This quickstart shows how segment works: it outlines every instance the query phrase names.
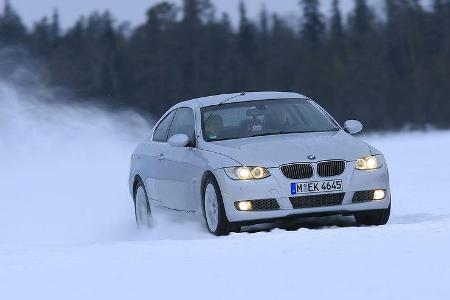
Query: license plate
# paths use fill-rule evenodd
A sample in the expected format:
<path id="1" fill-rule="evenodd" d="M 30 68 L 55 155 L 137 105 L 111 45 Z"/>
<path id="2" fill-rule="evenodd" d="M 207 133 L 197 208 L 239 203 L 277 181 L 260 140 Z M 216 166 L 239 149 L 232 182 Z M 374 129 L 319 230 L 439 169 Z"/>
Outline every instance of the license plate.
<path id="1" fill-rule="evenodd" d="M 291 194 L 294 195 L 300 194 L 317 193 L 329 192 L 340 191 L 342 190 L 342 180 L 330 180 L 326 181 L 311 182 L 295 183 L 291 183 Z"/>

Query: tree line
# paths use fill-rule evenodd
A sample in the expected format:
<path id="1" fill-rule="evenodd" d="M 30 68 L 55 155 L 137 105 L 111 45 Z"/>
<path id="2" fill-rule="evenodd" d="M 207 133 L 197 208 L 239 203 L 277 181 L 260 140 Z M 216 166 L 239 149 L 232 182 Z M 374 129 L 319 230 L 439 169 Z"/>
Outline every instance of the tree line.
<path id="1" fill-rule="evenodd" d="M 68 88 L 78 96 L 73 99 L 88 99 L 116 109 L 131 108 L 158 116 L 175 103 L 190 98 L 221 93 L 268 90 L 300 92 L 316 100 L 341 121 L 351 118 L 359 119 L 370 129 L 398 129 L 407 125 L 420 128 L 429 125 L 442 128 L 450 127 L 450 0 L 430 0 L 426 6 L 419 0 L 384 0 L 384 11 L 381 15 L 363 0 L 355 0 L 354 10 L 344 16 L 339 7 L 339 0 L 333 0 L 331 14 L 321 13 L 319 0 L 299 0 L 297 21 L 272 13 L 262 8 L 258 19 L 250 19 L 247 15 L 245 2 L 240 3 L 238 25 L 233 24 L 226 12 L 218 16 L 212 0 L 183 0 L 180 6 L 166 0 L 148 8 L 146 22 L 135 27 L 116 21 L 109 12 L 95 12 L 78 20 L 72 27 L 62 30 L 57 11 L 28 28 L 7 0 L 0 16 L 0 46 L 25 51 L 43 66 L 45 80 L 49 85 Z M 0 72 L 8 73 L 8 61 L 1 61 Z M 14 56 L 21 51 L 10 51 Z"/>

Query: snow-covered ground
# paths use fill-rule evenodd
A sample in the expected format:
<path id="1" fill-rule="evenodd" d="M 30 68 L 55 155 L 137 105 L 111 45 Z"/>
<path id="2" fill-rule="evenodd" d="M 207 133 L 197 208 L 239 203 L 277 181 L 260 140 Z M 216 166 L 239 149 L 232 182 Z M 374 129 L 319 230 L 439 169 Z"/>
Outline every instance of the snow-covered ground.
<path id="1" fill-rule="evenodd" d="M 42 104 L 42 98 L 57 100 L 48 90 L 28 92 L 19 89 L 0 81 L 0 299 L 274 299 L 301 298 L 365 299 L 447 299 L 450 295 L 450 202 L 446 191 L 450 183 L 448 155 L 450 151 L 450 131 L 420 132 L 363 136 L 373 145 L 385 152 L 390 167 L 393 198 L 392 219 L 386 227 L 355 227 L 352 217 L 302 221 L 288 230 L 266 227 L 264 231 L 247 228 L 247 232 L 220 238 L 210 236 L 198 217 L 164 213 L 159 215 L 153 230 L 144 234 L 137 233 L 133 221 L 133 210 L 127 187 L 129 156 L 136 142 L 148 133 L 149 126 L 142 118 L 131 113 L 112 114 L 90 107 L 73 107 L 63 104 Z"/>

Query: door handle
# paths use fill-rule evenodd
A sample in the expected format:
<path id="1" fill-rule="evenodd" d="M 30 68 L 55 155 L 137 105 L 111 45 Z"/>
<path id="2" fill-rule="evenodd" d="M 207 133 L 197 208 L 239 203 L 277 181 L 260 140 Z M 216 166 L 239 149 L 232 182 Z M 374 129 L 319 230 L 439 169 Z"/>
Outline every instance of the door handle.
<path id="1" fill-rule="evenodd" d="M 163 160 L 164 158 L 164 154 L 162 153 L 160 153 L 158 159 L 159 160 Z"/>

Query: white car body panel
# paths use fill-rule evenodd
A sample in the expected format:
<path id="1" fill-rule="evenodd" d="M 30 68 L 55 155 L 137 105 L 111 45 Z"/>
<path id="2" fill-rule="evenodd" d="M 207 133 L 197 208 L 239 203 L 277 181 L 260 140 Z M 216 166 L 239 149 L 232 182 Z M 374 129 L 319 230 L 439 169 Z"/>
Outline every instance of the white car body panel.
<path id="1" fill-rule="evenodd" d="M 131 194 L 138 176 L 145 184 L 148 196 L 153 204 L 176 210 L 202 213 L 201 202 L 202 180 L 206 174 L 213 174 L 217 180 L 222 193 L 226 214 L 230 222 L 240 222 L 282 218 L 294 215 L 317 213 L 351 213 L 356 211 L 386 209 L 390 203 L 389 177 L 386 162 L 378 169 L 370 171 L 355 170 L 356 160 L 369 155 L 381 155 L 380 151 L 342 130 L 331 132 L 303 133 L 254 137 L 212 142 L 203 141 L 202 129 L 200 121 L 200 109 L 207 106 L 216 105 L 226 100 L 226 103 L 273 99 L 309 99 L 302 95 L 294 93 L 270 92 L 231 94 L 206 97 L 182 102 L 169 109 L 162 119 L 173 110 L 183 107 L 190 108 L 194 111 L 196 144 L 195 148 L 171 146 L 167 143 L 153 142 L 151 136 L 145 141 L 138 145 L 132 156 L 129 181 Z M 342 205 L 311 208 L 293 209 L 290 200 L 290 184 L 301 181 L 285 178 L 280 169 L 280 165 L 304 162 L 315 164 L 327 160 L 346 160 L 346 167 L 344 173 L 336 177 L 343 180 L 343 190 L 346 194 Z M 225 173 L 224 168 L 237 166 L 262 166 L 269 169 L 271 176 L 261 180 L 240 181 L 230 179 Z M 234 205 L 235 201 L 264 199 L 275 198 L 281 208 L 277 210 L 244 212 L 237 210 Z M 353 192 L 373 189 L 386 189 L 386 196 L 384 200 L 356 203 L 352 203 Z M 331 178 L 319 177 L 315 174 L 306 181 L 323 181 Z M 331 118 L 321 107 L 317 105 L 324 114 Z M 316 159 L 308 160 L 309 155 L 314 155 Z"/>
<path id="2" fill-rule="evenodd" d="M 171 147 L 169 146 L 162 161 L 160 168 L 164 171 L 160 172 L 165 176 L 158 182 L 159 186 L 158 187 L 161 199 L 166 201 L 165 206 L 174 209 L 188 211 L 194 211 L 198 209 L 190 199 L 197 199 L 201 196 L 198 188 L 196 188 L 200 183 L 203 174 L 205 169 L 205 165 L 199 150 L 194 148 L 185 148 Z"/>

